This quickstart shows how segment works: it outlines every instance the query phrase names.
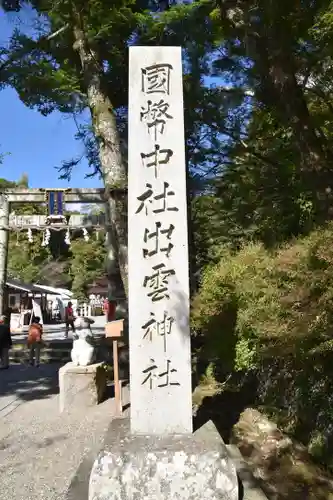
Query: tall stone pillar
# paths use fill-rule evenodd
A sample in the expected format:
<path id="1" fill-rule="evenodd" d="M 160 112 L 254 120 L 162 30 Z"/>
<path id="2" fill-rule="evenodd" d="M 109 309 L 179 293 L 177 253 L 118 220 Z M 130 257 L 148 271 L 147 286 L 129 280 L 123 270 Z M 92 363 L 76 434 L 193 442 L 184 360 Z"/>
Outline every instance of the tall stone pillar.
<path id="1" fill-rule="evenodd" d="M 4 313 L 5 303 L 5 289 L 7 273 L 8 244 L 8 238 L 9 232 L 8 228 L 9 222 L 9 204 L 8 197 L 4 194 L 0 194 L 0 315 Z"/>
<path id="2" fill-rule="evenodd" d="M 211 422 L 192 433 L 192 406 L 188 246 L 184 122 L 183 114 L 182 47 L 152 46 L 130 46 L 129 83 L 128 226 L 128 271 L 130 379 L 131 413 L 129 422 L 124 419 L 113 419 L 110 430 L 111 440 L 100 453 L 94 463 L 89 482 L 89 500 L 165 500 L 175 498 L 186 500 L 236 500 L 240 499 L 236 469 L 215 426 Z M 119 239 L 118 224 L 116 245 L 124 241 L 124 232 Z M 124 244 L 123 249 L 117 248 L 118 256 L 125 252 Z"/>

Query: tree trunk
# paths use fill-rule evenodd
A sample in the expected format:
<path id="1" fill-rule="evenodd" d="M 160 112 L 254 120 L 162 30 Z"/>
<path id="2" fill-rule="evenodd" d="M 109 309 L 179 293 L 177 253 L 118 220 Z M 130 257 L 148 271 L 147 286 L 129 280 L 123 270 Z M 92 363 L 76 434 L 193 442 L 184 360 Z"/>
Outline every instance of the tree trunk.
<path id="1" fill-rule="evenodd" d="M 294 136 L 299 148 L 304 168 L 307 169 L 309 165 L 311 170 L 317 165 L 325 162 L 325 144 L 323 144 L 323 139 L 316 130 L 305 99 L 304 92 L 297 81 L 295 65 L 293 64 L 292 57 L 286 50 L 284 53 L 280 52 L 274 57 L 269 53 L 274 53 L 274 47 L 266 49 L 269 43 L 268 38 L 261 37 L 257 44 L 257 68 L 261 82 L 261 90 L 260 97 L 263 103 L 270 108 L 274 108 L 278 114 L 282 123 L 286 126 L 290 126 L 294 132 Z"/>
<path id="2" fill-rule="evenodd" d="M 333 157 L 324 134 L 317 128 L 309 110 L 304 91 L 298 82 L 296 76 L 296 65 L 292 55 L 286 49 L 278 51 L 275 46 L 269 47 L 269 39 L 262 36 L 257 44 L 257 69 L 260 77 L 261 89 L 260 97 L 263 103 L 277 114 L 282 124 L 287 127 L 291 127 L 293 131 L 295 144 L 298 148 L 300 161 L 299 165 L 301 179 L 308 192 L 312 197 L 316 212 L 319 218 L 326 218 L 330 203 L 325 193 L 330 181 L 330 173 L 333 162 Z M 276 56 L 271 56 L 275 52 Z"/>
<path id="3" fill-rule="evenodd" d="M 83 77 L 86 89 L 88 103 L 91 113 L 94 133 L 99 145 L 99 154 L 102 172 L 107 195 L 107 218 L 110 224 L 107 243 L 108 247 L 107 268 L 111 290 L 111 294 L 117 296 L 127 294 L 128 287 L 127 282 L 128 271 L 127 260 L 127 168 L 121 152 L 121 143 L 117 128 L 116 120 L 111 101 L 104 87 L 104 75 L 102 65 L 97 54 L 88 43 L 79 15 L 75 15 L 74 31 L 74 48 L 78 53 L 81 61 Z"/>

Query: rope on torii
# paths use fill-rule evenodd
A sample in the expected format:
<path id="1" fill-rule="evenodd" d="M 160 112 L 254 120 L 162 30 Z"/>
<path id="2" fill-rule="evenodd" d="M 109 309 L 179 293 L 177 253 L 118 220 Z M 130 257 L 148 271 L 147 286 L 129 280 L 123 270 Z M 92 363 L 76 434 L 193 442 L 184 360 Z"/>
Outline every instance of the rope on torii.
<path id="1" fill-rule="evenodd" d="M 51 231 L 61 231 L 66 230 L 65 238 L 65 242 L 69 247 L 71 243 L 71 230 L 76 231 L 81 230 L 83 238 L 87 242 L 91 239 L 87 229 L 86 218 L 80 215 L 80 220 L 72 225 L 69 225 L 71 218 L 63 214 L 65 203 L 65 192 L 71 189 L 40 189 L 44 192 L 45 200 L 47 207 L 47 215 L 43 216 L 38 215 L 32 216 L 19 216 L 15 215 L 15 221 L 13 220 L 5 229 L 17 231 L 27 231 L 28 242 L 33 243 L 33 230 L 42 231 L 43 237 L 41 245 L 45 247 L 49 244 L 51 237 Z M 100 220 L 100 215 L 94 215 L 98 218 L 97 223 L 91 224 L 91 219 L 89 226 L 105 226 L 105 219 L 101 225 Z M 28 217 L 28 221 L 25 225 L 24 219 Z M 100 228 L 96 228 L 96 235 Z"/>
<path id="2" fill-rule="evenodd" d="M 66 243 L 69 247 L 71 243 L 70 237 L 70 233 L 69 229 L 67 229 L 65 237 L 65 245 Z"/>
<path id="3" fill-rule="evenodd" d="M 33 243 L 33 238 L 32 229 L 30 228 L 28 228 L 27 235 L 29 243 Z"/>
<path id="4" fill-rule="evenodd" d="M 49 229 L 46 229 L 44 233 L 43 234 L 43 239 L 41 245 L 43 247 L 44 247 L 48 246 L 51 237 L 51 233 Z M 31 243 L 33 242 L 31 241 L 30 241 Z"/>

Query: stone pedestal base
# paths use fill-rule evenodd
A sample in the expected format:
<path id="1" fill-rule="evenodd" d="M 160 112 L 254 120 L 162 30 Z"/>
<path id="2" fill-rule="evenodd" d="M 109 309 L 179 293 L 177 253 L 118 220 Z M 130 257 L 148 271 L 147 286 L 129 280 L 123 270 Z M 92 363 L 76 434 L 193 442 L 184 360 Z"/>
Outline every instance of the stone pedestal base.
<path id="1" fill-rule="evenodd" d="M 89 500 L 164 500 L 168 499 L 197 500 L 238 500 L 239 496 L 236 469 L 229 457 L 226 448 L 213 423 L 208 423 L 192 435 L 188 436 L 174 436 L 165 438 L 153 437 L 130 436 L 128 432 L 129 424 L 124 420 L 114 420 L 109 431 L 111 436 L 105 449 L 95 461 L 91 472 L 89 488 Z"/>
<path id="2" fill-rule="evenodd" d="M 94 364 L 86 366 L 76 366 L 72 363 L 68 363 L 59 369 L 59 382 L 60 394 L 59 398 L 60 404 L 60 412 L 67 411 L 73 409 L 91 407 L 101 402 L 106 390 L 106 373 L 101 363 Z"/>

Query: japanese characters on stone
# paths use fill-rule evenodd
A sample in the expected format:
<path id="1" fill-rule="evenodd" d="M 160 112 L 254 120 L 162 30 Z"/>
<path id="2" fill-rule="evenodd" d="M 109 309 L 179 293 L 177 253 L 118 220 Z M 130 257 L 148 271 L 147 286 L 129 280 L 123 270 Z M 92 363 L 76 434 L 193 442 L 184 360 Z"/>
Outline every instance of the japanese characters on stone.
<path id="1" fill-rule="evenodd" d="M 173 68 L 171 64 L 157 64 L 141 69 L 142 84 L 141 93 L 145 97 L 145 101 L 141 108 L 140 119 L 147 127 L 147 131 L 151 136 L 153 140 L 153 146 L 151 151 L 141 152 L 142 164 L 148 168 L 154 168 L 155 179 L 157 178 L 162 167 L 168 165 L 173 155 L 173 151 L 167 147 L 161 146 L 165 129 L 168 123 L 172 122 L 173 118 L 168 100 L 171 90 L 171 86 L 172 72 Z"/>
<path id="2" fill-rule="evenodd" d="M 138 203 L 135 215 L 147 216 L 147 222 L 154 219 L 153 227 L 149 227 L 149 222 L 142 236 L 142 258 L 152 260 L 151 271 L 150 275 L 144 276 L 142 284 L 151 302 L 151 309 L 150 316 L 142 326 L 142 339 L 150 343 L 162 341 L 160 346 L 164 354 L 165 366 L 157 366 L 154 358 L 149 358 L 149 347 L 147 351 L 147 365 L 142 371 L 142 384 L 152 389 L 181 385 L 177 379 L 177 368 L 173 366 L 172 359 L 168 359 L 168 337 L 171 336 L 175 320 L 168 312 L 168 302 L 170 298 L 169 281 L 176 274 L 175 270 L 167 263 L 176 242 L 172 241 L 175 224 L 169 222 L 164 224 L 163 215 L 167 212 L 177 214 L 178 209 L 172 201 L 175 192 L 168 182 L 168 167 L 173 158 L 174 152 L 164 140 L 164 133 L 167 127 L 172 125 L 173 116 L 168 99 L 172 91 L 172 74 L 173 68 L 171 64 L 155 64 L 141 69 L 141 89 L 142 101 L 140 116 L 140 121 L 150 136 L 152 147 L 147 151 L 140 151 L 142 167 L 154 171 L 155 184 L 146 183 L 143 192 L 137 198 Z M 163 302 L 165 311 L 163 317 L 156 317 L 154 310 L 154 304 Z"/>

